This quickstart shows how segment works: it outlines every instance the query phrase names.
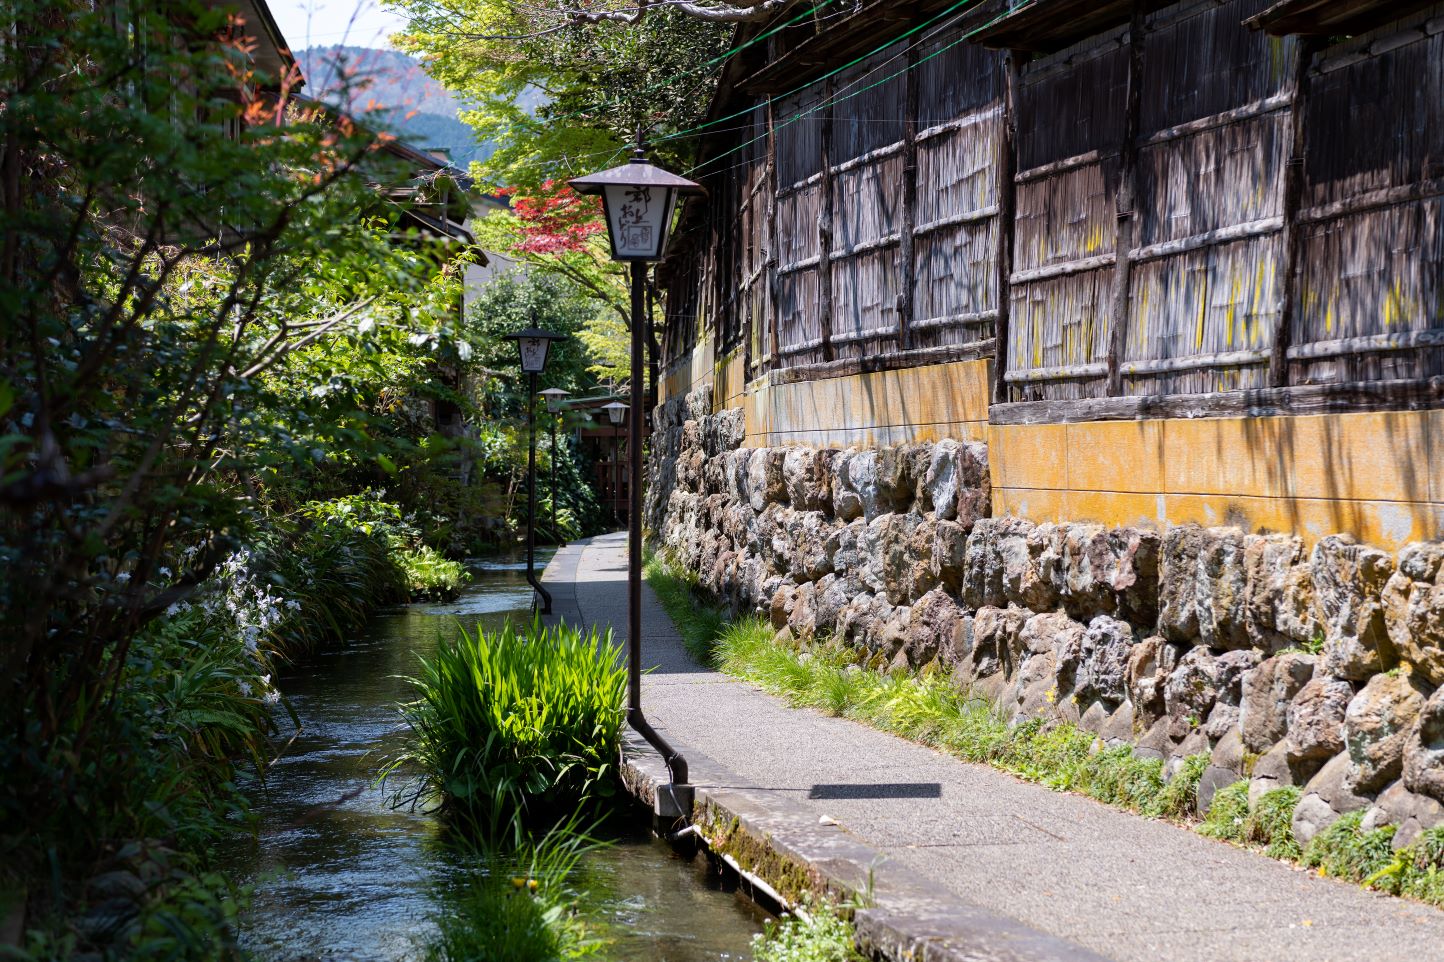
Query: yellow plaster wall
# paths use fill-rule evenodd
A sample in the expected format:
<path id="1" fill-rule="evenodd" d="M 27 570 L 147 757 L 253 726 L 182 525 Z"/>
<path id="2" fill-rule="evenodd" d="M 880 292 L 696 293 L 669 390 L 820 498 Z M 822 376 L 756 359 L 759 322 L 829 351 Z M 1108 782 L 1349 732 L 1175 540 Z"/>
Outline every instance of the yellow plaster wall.
<path id="1" fill-rule="evenodd" d="M 988 441 L 995 511 L 1040 521 L 1083 521 L 1164 528 L 1174 524 L 1237 525 L 1250 531 L 1298 533 L 1310 544 L 1327 534 L 1346 533 L 1390 551 L 1410 541 L 1444 538 L 1444 411 L 1363 413 L 1243 418 L 1171 419 L 1028 425 L 988 425 L 990 361 L 970 361 L 785 384 L 757 381 L 741 389 L 741 366 L 734 359 L 718 366 L 719 407 L 744 406 L 748 446 L 867 447 L 946 437 Z"/>
<path id="2" fill-rule="evenodd" d="M 933 440 L 944 437 L 985 441 L 991 362 L 985 359 L 844 376 L 815 381 L 769 384 L 763 378 L 749 385 L 743 397 L 749 446 L 803 444 L 816 447 L 877 446 L 916 440 Z"/>
<path id="3" fill-rule="evenodd" d="M 662 371 L 658 397 L 659 404 L 675 397 L 684 396 L 697 388 L 713 382 L 713 351 L 710 339 L 703 337 L 688 355 L 674 362 Z"/>
<path id="4" fill-rule="evenodd" d="M 1238 418 L 1098 422 L 1071 424 L 989 426 L 988 436 L 995 513 L 1009 513 L 1038 521 L 1094 521 L 1112 525 L 1146 525 L 1161 529 L 1171 524 L 1236 525 L 1251 531 L 1297 533 L 1310 543 L 1328 534 L 1345 533 L 1389 550 L 1408 542 L 1444 537 L 1444 471 L 1437 467 L 1444 455 L 1444 410 Z"/>

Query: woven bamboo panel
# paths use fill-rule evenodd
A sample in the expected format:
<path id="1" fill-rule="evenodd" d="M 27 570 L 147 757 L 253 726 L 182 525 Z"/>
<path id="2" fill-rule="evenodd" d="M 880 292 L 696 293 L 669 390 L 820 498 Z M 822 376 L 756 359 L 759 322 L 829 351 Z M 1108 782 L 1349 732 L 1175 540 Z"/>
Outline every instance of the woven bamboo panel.
<path id="1" fill-rule="evenodd" d="M 1116 245 L 1116 199 L 1118 162 L 1115 155 L 1056 174 L 1018 184 L 1016 196 L 1014 267 L 1016 271 L 1034 269 L 1112 253 Z"/>
<path id="2" fill-rule="evenodd" d="M 897 267 L 897 251 L 894 246 L 834 261 L 833 267 L 833 313 L 831 341 L 835 358 L 864 357 L 897 350 L 898 313 L 897 294 L 901 287 Z"/>
<path id="3" fill-rule="evenodd" d="M 918 108 L 918 127 L 923 130 L 984 109 L 1000 102 L 1004 88 L 1004 57 L 1002 53 L 962 40 L 957 31 L 949 30 L 920 42 L 917 56 Z"/>
<path id="4" fill-rule="evenodd" d="M 908 65 L 906 44 L 893 44 L 834 76 L 830 155 L 832 164 L 836 165 L 899 141 L 903 133 L 905 74 Z"/>
<path id="5" fill-rule="evenodd" d="M 1036 381 L 1016 380 L 1009 385 L 1013 400 L 1050 398 L 1059 400 L 1103 396 L 1106 386 L 1103 371 L 1081 369 L 1105 364 L 1111 328 L 1109 310 L 1113 271 L 1102 269 L 1011 287 L 1009 342 L 1009 375 L 1074 370 L 1073 375 L 1060 374 Z"/>
<path id="6" fill-rule="evenodd" d="M 1145 23 L 1140 128 L 1144 137 L 1169 127 L 1218 114 L 1279 94 L 1284 88 L 1291 69 L 1296 42 L 1246 28 L 1241 21 L 1272 5 L 1275 0 L 1231 0 L 1221 3 L 1180 3 L 1147 16 Z"/>
<path id="7" fill-rule="evenodd" d="M 777 215 L 778 258 L 781 270 L 785 271 L 795 264 L 818 256 L 820 250 L 818 232 L 818 226 L 821 214 L 821 186 L 815 183 L 799 190 L 779 195 L 776 202 Z"/>
<path id="8" fill-rule="evenodd" d="M 849 251 L 861 245 L 872 244 L 897 233 L 901 226 L 902 178 L 902 157 L 896 153 L 882 159 L 856 166 L 835 174 L 832 179 L 834 236 L 833 251 Z"/>
<path id="9" fill-rule="evenodd" d="M 1135 242 L 1147 246 L 1281 217 L 1284 213 L 1282 177 L 1288 153 L 1289 117 L 1285 111 L 1277 110 L 1259 116 L 1145 146 L 1140 150 L 1138 194 L 1139 234 Z"/>
<path id="10" fill-rule="evenodd" d="M 998 200 L 998 167 L 1003 117 L 995 104 L 981 113 L 968 116 L 966 125 L 922 140 L 917 146 L 917 226 L 923 226 L 941 220 L 996 207 Z"/>
<path id="11" fill-rule="evenodd" d="M 998 305 L 998 276 L 996 268 L 998 237 L 998 222 L 995 216 L 979 223 L 936 230 L 920 237 L 915 247 L 914 319 L 910 325 L 912 348 L 974 342 L 993 336 Z"/>
<path id="12" fill-rule="evenodd" d="M 1115 38 L 1103 42 L 1089 41 L 1027 66 L 1019 94 L 1018 168 L 1023 171 L 1096 150 L 1116 150 L 1122 138 L 1128 67 L 1128 48 Z"/>
<path id="13" fill-rule="evenodd" d="M 788 363 L 804 363 L 822 358 L 820 317 L 818 310 L 818 275 L 816 267 L 781 275 L 778 282 L 778 334 L 779 354 L 792 360 Z"/>

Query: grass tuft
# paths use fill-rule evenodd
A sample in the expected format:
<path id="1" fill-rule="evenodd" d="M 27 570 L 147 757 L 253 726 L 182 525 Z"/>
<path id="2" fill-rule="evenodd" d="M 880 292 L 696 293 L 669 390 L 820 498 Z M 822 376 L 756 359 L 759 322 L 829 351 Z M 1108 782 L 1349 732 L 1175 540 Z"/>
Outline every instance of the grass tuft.
<path id="1" fill-rule="evenodd" d="M 486 838 L 514 834 L 522 822 L 572 811 L 582 799 L 613 793 L 627 670 L 610 635 L 584 634 L 569 626 L 543 627 L 535 620 L 522 632 L 508 622 L 498 631 L 458 632 L 421 663 L 419 676 L 412 679 L 420 699 L 401 707 L 412 734 L 406 749 L 387 769 L 388 775 L 409 762 L 421 772 L 407 799 L 438 797 L 444 807 L 470 820 Z"/>
<path id="2" fill-rule="evenodd" d="M 754 937 L 752 947 L 754 962 L 863 962 L 863 957 L 856 951 L 853 926 L 840 909 L 825 902 L 809 902 L 802 913 L 787 916 L 767 925 L 764 932 Z"/>

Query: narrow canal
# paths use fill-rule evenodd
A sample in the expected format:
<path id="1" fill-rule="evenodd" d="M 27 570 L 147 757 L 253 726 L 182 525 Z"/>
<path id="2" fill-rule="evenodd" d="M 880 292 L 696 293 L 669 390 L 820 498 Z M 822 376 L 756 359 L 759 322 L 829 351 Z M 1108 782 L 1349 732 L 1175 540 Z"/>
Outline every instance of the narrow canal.
<path id="1" fill-rule="evenodd" d="M 508 617 L 527 617 L 531 598 L 523 563 L 497 561 L 476 564 L 472 584 L 454 604 L 412 604 L 376 615 L 362 638 L 316 655 L 286 673 L 281 687 L 302 722 L 302 731 L 254 797 L 260 821 L 259 839 L 246 852 L 237 852 L 230 870 L 254 886 L 254 900 L 241 925 L 243 945 L 260 960 L 378 962 L 419 959 L 433 927 L 431 918 L 446 881 L 472 869 L 443 842 L 433 816 L 392 807 L 373 779 L 402 736 L 396 704 L 412 695 L 402 676 L 414 673 L 417 655 L 431 651 L 439 635 L 457 626 L 495 627 Z M 611 942 L 602 958 L 664 962 L 707 962 L 750 959 L 749 942 L 765 918 L 755 906 L 725 886 L 708 870 L 705 858 L 682 859 L 647 831 L 642 810 L 617 816 L 606 834 L 612 844 L 587 856 L 576 883 L 583 894 L 581 909 Z"/>

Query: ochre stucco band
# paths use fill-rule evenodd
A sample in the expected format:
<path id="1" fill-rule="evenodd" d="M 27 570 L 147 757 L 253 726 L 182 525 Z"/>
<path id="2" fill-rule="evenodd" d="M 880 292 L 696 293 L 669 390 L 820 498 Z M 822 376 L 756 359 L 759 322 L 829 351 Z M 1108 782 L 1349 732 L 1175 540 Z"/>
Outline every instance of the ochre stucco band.
<path id="1" fill-rule="evenodd" d="M 970 361 L 785 384 L 752 383 L 743 394 L 748 445 L 871 446 L 948 437 L 989 442 L 994 514 L 1008 513 L 1037 521 L 1083 521 L 1162 528 L 1172 524 L 1236 525 L 1249 531 L 1298 533 L 1309 543 L 1331 533 L 1346 533 L 1390 551 L 1408 542 L 1444 537 L 1444 472 L 1434 467 L 1444 455 L 1444 411 L 1363 413 L 1208 419 L 1168 419 L 1004 426 L 987 424 L 989 362 Z"/>

